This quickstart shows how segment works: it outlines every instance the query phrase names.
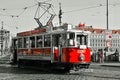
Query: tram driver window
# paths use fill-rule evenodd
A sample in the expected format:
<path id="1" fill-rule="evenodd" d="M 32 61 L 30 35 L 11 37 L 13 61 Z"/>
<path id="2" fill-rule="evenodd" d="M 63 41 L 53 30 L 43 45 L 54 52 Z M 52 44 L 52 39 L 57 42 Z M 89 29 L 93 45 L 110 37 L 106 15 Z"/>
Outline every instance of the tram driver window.
<path id="1" fill-rule="evenodd" d="M 77 35 L 77 44 L 80 45 L 87 45 L 87 43 L 86 38 L 88 38 L 84 35 Z"/>
<path id="2" fill-rule="evenodd" d="M 35 48 L 35 36 L 31 37 L 30 36 L 30 40 L 31 48 Z"/>
<path id="3" fill-rule="evenodd" d="M 43 42 L 41 41 L 43 41 L 42 36 L 37 36 L 37 40 L 36 43 L 37 47 L 42 47 Z"/>
<path id="4" fill-rule="evenodd" d="M 74 46 L 75 44 L 74 45 L 75 34 L 73 33 L 69 33 L 67 37 L 68 37 L 68 46 Z"/>

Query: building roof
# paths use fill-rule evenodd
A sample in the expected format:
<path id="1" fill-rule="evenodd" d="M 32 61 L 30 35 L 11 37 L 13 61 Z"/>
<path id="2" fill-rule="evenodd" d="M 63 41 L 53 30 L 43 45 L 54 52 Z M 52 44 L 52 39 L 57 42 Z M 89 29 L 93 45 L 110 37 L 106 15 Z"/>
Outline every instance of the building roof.
<path id="1" fill-rule="evenodd" d="M 77 29 L 88 31 L 92 32 L 90 33 L 95 33 L 99 34 L 105 32 L 107 30 L 105 29 L 93 28 L 92 26 L 88 27 L 84 26 L 85 27 L 79 27 L 78 25 Z M 112 32 L 112 34 L 120 34 L 120 30 L 111 30 Z"/>

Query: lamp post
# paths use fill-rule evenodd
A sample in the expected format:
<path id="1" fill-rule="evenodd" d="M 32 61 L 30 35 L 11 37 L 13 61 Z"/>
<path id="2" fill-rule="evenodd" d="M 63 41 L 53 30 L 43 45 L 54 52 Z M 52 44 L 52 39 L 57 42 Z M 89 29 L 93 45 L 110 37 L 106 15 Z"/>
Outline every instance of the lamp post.
<path id="1" fill-rule="evenodd" d="M 108 26 L 109 28 L 108 17 L 108 0 L 107 0 L 106 5 L 106 18 L 107 30 L 109 29 Z"/>

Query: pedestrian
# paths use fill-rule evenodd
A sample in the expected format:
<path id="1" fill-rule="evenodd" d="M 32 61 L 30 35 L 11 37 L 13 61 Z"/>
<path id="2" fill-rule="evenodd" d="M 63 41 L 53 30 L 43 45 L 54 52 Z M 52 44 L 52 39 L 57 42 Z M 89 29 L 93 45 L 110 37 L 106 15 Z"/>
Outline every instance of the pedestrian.
<path id="1" fill-rule="evenodd" d="M 100 54 L 99 60 L 100 58 L 100 63 L 104 63 L 104 53 L 102 49 L 101 49 L 99 54 Z"/>

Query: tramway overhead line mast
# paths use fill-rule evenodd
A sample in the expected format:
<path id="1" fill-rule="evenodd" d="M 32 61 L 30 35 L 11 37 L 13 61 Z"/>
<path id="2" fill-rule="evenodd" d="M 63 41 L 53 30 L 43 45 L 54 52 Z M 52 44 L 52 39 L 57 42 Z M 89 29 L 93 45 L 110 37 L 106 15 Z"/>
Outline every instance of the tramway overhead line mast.
<path id="1" fill-rule="evenodd" d="M 1 56 L 3 53 L 3 30 L 2 32 L 3 28 L 3 21 L 0 23 L 2 24 L 1 31 L 1 35 L 0 33 L 1 37 L 0 43 L 1 45 Z"/>
<path id="2" fill-rule="evenodd" d="M 61 27 L 62 21 L 61 22 L 62 14 L 61 3 L 59 3 L 59 24 Z"/>

